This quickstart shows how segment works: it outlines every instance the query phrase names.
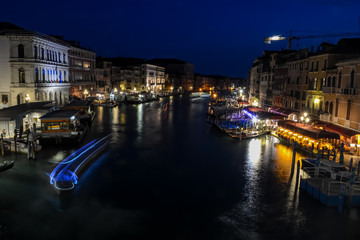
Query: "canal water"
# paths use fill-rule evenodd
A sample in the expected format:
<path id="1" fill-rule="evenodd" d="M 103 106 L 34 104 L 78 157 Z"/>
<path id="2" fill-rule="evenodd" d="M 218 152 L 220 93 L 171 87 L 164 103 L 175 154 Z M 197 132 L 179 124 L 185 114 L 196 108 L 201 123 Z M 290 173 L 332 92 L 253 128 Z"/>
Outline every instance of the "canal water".
<path id="1" fill-rule="evenodd" d="M 360 213 L 358 209 L 345 209 L 342 215 L 338 215 L 337 209 L 325 207 L 296 188 L 296 170 L 292 169 L 292 149 L 284 145 L 275 137 L 265 136 L 255 139 L 239 141 L 230 138 L 206 123 L 207 100 L 182 98 L 178 97 L 139 105 L 123 105 L 114 108 L 98 107 L 97 116 L 84 143 L 111 133 L 112 137 L 109 149 L 81 176 L 75 190 L 70 193 L 58 194 L 49 183 L 49 174 L 59 162 L 75 150 L 75 146 L 47 146 L 39 153 L 36 161 L 30 161 L 22 154 L 7 156 L 16 160 L 15 167 L 0 174 L 0 239 L 178 239 L 260 239 L 353 239 L 360 234 Z M 297 159 L 303 157 L 297 153 Z"/>

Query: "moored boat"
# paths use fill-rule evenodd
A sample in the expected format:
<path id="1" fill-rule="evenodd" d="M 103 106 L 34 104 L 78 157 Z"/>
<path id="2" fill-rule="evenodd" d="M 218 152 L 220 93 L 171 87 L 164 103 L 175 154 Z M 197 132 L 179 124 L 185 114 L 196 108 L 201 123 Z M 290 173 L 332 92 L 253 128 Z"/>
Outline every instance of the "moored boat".
<path id="1" fill-rule="evenodd" d="M 14 160 L 8 161 L 5 160 L 3 163 L 0 163 L 0 172 L 3 171 L 7 170 L 13 167 L 14 163 Z"/>

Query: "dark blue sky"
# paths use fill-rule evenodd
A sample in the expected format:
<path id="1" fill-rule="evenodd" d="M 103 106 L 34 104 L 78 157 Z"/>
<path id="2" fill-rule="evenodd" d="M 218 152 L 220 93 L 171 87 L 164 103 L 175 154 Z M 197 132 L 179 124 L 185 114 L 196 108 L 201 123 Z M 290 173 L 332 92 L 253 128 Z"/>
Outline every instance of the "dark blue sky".
<path id="1" fill-rule="evenodd" d="M 263 50 L 279 50 L 286 47 L 287 42 L 283 41 L 270 45 L 266 45 L 262 42 L 264 37 L 275 34 L 282 34 L 287 36 L 290 30 L 294 31 L 293 35 L 304 35 L 325 33 L 352 32 L 359 32 L 360 1 L 341 0 L 317 1 L 306 0 L 300 1 L 273 1 L 209 0 L 158 0 L 148 1 L 144 0 L 92 1 L 75 0 L 51 1 L 16 1 L 6 0 L 1 5 L 0 21 L 11 22 L 24 28 L 48 34 L 64 35 L 67 40 L 79 40 L 82 45 L 96 51 L 98 56 L 108 56 L 137 57 L 149 59 L 154 58 L 176 58 L 191 62 L 195 65 L 195 72 L 206 74 L 217 74 L 238 77 L 247 77 L 248 71 L 255 57 L 261 55 Z M 326 41 L 336 43 L 338 38 L 302 40 L 293 43 L 294 48 L 303 48 Z"/>

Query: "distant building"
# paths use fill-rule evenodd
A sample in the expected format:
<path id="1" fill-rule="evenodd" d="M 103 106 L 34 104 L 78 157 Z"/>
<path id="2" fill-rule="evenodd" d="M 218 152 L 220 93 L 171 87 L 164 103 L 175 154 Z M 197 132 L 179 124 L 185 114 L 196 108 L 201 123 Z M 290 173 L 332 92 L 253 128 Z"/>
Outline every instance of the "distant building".
<path id="1" fill-rule="evenodd" d="M 112 85 L 112 78 L 116 76 L 117 72 L 116 73 L 116 68 L 114 74 L 112 73 L 113 69 L 113 64 L 111 61 L 103 59 L 104 58 L 97 58 L 96 65 L 95 73 L 96 85 L 95 90 L 93 93 L 93 95 L 103 94 L 106 95 L 110 94 L 111 91 L 113 86 Z"/>
<path id="2" fill-rule="evenodd" d="M 80 98 L 84 98 L 87 96 L 92 96 L 95 91 L 96 87 L 95 71 L 96 63 L 96 53 L 89 50 L 85 49 L 80 46 L 79 42 L 72 41 L 71 46 L 69 50 L 69 71 L 70 73 L 69 78 L 71 86 L 70 89 L 70 95 L 72 95 Z"/>
<path id="3" fill-rule="evenodd" d="M 0 88 L 1 102 L 5 102 L 10 106 L 21 104 L 26 102 L 39 101 L 54 101 L 56 105 L 62 105 L 68 102 L 70 85 L 69 80 L 69 67 L 68 52 L 70 48 L 70 44 L 54 37 L 44 34 L 32 31 L 26 30 L 10 23 L 0 22 Z"/>
<path id="4" fill-rule="evenodd" d="M 165 87 L 165 68 L 150 64 L 142 64 L 141 67 L 141 80 L 144 84 L 145 82 L 146 90 L 154 93 L 157 94 L 163 91 Z"/>
<path id="5" fill-rule="evenodd" d="M 154 59 L 147 61 L 147 63 L 156 65 L 161 66 L 165 68 L 165 72 L 168 77 L 166 87 L 169 91 L 171 87 L 175 91 L 194 91 L 194 65 L 191 63 L 176 59 Z"/>

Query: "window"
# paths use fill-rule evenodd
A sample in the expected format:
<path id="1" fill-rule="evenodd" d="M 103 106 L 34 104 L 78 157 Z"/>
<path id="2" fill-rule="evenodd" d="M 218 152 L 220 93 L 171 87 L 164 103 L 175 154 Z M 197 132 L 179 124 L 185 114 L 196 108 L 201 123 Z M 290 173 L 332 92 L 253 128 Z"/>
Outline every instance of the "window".
<path id="1" fill-rule="evenodd" d="M 58 52 L 59 60 L 60 64 L 62 62 L 61 58 L 61 54 L 62 53 Z"/>
<path id="2" fill-rule="evenodd" d="M 45 49 L 41 48 L 41 59 L 44 60 L 44 50 Z"/>
<path id="3" fill-rule="evenodd" d="M 338 75 L 338 88 L 341 88 L 342 72 L 340 71 Z"/>
<path id="4" fill-rule="evenodd" d="M 63 62 L 66 63 L 66 56 L 64 52 L 63 57 Z"/>
<path id="5" fill-rule="evenodd" d="M 18 47 L 18 58 L 24 58 L 24 46 L 21 44 L 19 44 Z"/>
<path id="6" fill-rule="evenodd" d="M 319 61 L 316 61 L 316 66 L 315 71 L 318 71 L 319 63 Z"/>
<path id="7" fill-rule="evenodd" d="M 19 68 L 19 83 L 25 83 L 25 71 L 22 67 L 20 70 Z"/>
<path id="8" fill-rule="evenodd" d="M 34 46 L 34 58 L 37 59 L 38 57 L 38 50 L 37 46 Z"/>
<path id="9" fill-rule="evenodd" d="M 2 103 L 7 104 L 8 102 L 8 95 L 4 95 L 3 93 L 2 97 L 2 101 L 1 99 Z"/>
<path id="10" fill-rule="evenodd" d="M 42 79 L 44 83 L 45 79 L 45 70 L 44 69 L 42 71 L 43 79 Z"/>
<path id="11" fill-rule="evenodd" d="M 354 70 L 352 70 L 350 78 L 350 88 L 354 88 L 355 74 Z"/>
<path id="12" fill-rule="evenodd" d="M 324 59 L 324 63 L 323 70 L 326 70 L 327 68 L 327 59 Z"/>
<path id="13" fill-rule="evenodd" d="M 330 87 L 331 83 L 331 77 L 329 76 L 327 80 L 327 87 Z"/>
<path id="14" fill-rule="evenodd" d="M 332 87 L 335 87 L 336 85 L 336 78 L 337 77 L 333 76 L 332 81 Z"/>
<path id="15" fill-rule="evenodd" d="M 35 78 L 36 82 L 39 82 L 39 73 L 38 68 L 35 68 Z"/>

